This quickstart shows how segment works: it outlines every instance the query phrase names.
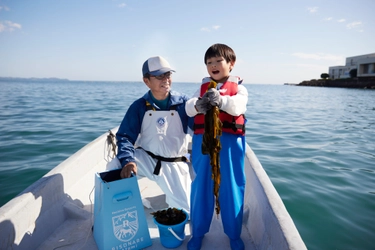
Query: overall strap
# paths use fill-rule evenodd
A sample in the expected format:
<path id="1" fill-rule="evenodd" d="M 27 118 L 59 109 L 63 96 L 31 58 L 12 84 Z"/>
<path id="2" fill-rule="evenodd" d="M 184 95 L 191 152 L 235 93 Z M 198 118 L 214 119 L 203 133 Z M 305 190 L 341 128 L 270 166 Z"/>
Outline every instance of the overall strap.
<path id="1" fill-rule="evenodd" d="M 154 106 L 153 108 L 153 104 L 152 106 L 151 103 L 146 100 L 146 109 L 147 111 L 151 110 L 155 111 L 156 110 Z"/>
<path id="2" fill-rule="evenodd" d="M 187 157 L 183 156 L 179 157 L 175 157 L 169 158 L 161 156 L 156 155 L 151 152 L 144 149 L 140 147 L 136 148 L 139 149 L 141 149 L 145 151 L 146 153 L 152 157 L 152 158 L 157 159 L 157 163 L 154 170 L 153 174 L 155 175 L 159 175 L 161 167 L 161 161 L 170 162 L 188 162 L 188 161 Z"/>
<path id="3" fill-rule="evenodd" d="M 153 111 L 157 111 L 153 105 L 151 105 L 151 103 L 146 100 L 146 110 L 148 111 L 152 110 Z M 169 110 L 177 110 L 177 105 L 172 105 L 174 106 L 171 106 Z"/>

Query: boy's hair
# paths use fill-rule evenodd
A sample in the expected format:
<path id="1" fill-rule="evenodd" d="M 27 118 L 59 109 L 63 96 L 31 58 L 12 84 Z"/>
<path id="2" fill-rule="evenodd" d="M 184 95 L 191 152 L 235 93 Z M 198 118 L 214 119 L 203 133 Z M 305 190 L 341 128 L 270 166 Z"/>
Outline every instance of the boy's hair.
<path id="1" fill-rule="evenodd" d="M 218 43 L 209 47 L 205 54 L 204 59 L 204 63 L 207 64 L 207 60 L 210 58 L 215 57 L 222 57 L 228 62 L 235 62 L 236 60 L 236 56 L 234 51 L 228 46 L 224 44 L 220 44 Z"/>

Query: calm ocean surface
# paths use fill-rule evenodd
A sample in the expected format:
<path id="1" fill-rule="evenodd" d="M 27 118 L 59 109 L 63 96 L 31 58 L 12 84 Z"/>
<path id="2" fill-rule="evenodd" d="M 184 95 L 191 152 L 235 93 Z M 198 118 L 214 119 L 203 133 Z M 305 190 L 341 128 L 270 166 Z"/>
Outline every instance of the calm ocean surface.
<path id="1" fill-rule="evenodd" d="M 276 85 L 245 85 L 250 93 L 247 114 L 247 141 L 256 154 L 281 197 L 308 249 L 375 249 L 375 90 L 303 87 Z M 86 144 L 111 129 L 119 125 L 130 103 L 145 93 L 147 89 L 143 83 L 79 82 L 0 82 L 0 207 L 28 186 Z M 189 83 L 173 83 L 173 89 L 191 95 L 198 89 L 199 84 Z"/>

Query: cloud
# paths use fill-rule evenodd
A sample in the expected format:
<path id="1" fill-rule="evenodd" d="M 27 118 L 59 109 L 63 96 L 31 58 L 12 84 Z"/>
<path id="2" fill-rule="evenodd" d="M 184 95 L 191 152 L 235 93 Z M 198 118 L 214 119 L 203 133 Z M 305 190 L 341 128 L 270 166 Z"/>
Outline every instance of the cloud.
<path id="1" fill-rule="evenodd" d="M 354 22 L 353 22 L 346 24 L 346 28 L 349 29 L 355 30 L 359 32 L 364 32 L 363 27 L 363 23 L 360 21 L 356 21 Z M 342 18 L 341 19 L 337 19 L 336 22 L 341 23 L 345 25 L 344 23 L 346 23 L 346 19 Z M 324 21 L 331 21 L 334 19 L 331 17 L 327 17 L 329 18 L 325 18 Z"/>
<path id="2" fill-rule="evenodd" d="M 356 29 L 362 26 L 362 22 L 358 21 L 354 22 L 353 22 L 346 25 L 347 28 L 350 29 Z"/>
<path id="3" fill-rule="evenodd" d="M 212 26 L 211 28 L 207 27 L 202 27 L 200 30 L 204 32 L 211 32 L 212 28 L 213 30 L 217 30 L 222 26 L 216 25 Z"/>
<path id="4" fill-rule="evenodd" d="M 12 21 L 0 21 L 0 33 L 6 31 L 12 32 L 13 31 L 16 29 L 20 29 L 23 27 L 20 24 L 11 22 Z"/>
<path id="5" fill-rule="evenodd" d="M 0 11 L 4 10 L 7 11 L 11 11 L 9 10 L 11 9 L 6 6 L 0 6 Z"/>
<path id="6" fill-rule="evenodd" d="M 320 60 L 335 61 L 335 62 L 340 61 L 345 61 L 345 59 L 343 56 L 339 56 L 328 54 L 320 53 L 312 54 L 304 53 L 296 52 L 298 53 L 293 53 L 292 55 L 299 58 L 306 59 Z"/>
<path id="7" fill-rule="evenodd" d="M 318 7 L 308 7 L 307 9 L 310 13 L 314 13 L 318 11 Z"/>
<path id="8" fill-rule="evenodd" d="M 126 5 L 125 3 L 122 3 L 118 5 L 119 8 L 123 8 L 127 6 Z"/>

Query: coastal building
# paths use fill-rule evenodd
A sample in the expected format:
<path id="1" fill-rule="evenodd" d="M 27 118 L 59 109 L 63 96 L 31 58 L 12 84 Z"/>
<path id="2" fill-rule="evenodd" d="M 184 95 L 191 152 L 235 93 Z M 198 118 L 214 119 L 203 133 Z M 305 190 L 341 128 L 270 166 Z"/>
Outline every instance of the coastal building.
<path id="1" fill-rule="evenodd" d="M 345 66 L 333 66 L 329 67 L 329 76 L 331 79 L 350 78 L 351 76 L 350 72 L 352 71 L 356 72 L 356 76 L 359 77 L 375 77 L 375 53 L 370 54 L 362 55 L 359 56 L 347 57 Z"/>

